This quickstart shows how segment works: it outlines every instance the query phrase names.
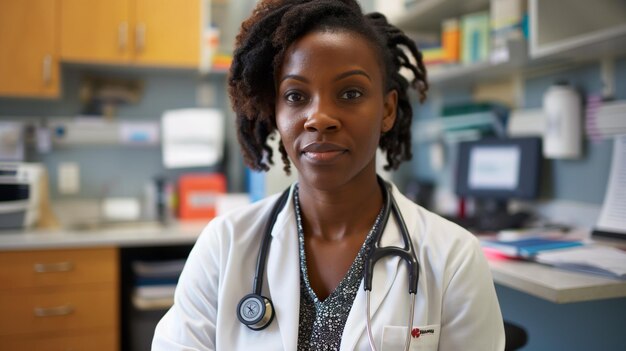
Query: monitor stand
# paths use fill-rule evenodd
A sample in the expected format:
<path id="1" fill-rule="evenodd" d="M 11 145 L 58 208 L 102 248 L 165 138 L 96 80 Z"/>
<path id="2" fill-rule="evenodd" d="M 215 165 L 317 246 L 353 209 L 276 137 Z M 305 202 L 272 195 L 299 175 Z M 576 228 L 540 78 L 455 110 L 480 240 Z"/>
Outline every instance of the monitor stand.
<path id="1" fill-rule="evenodd" d="M 508 200 L 484 199 L 476 199 L 476 214 L 473 223 L 474 230 L 485 232 L 498 231 L 506 229 L 521 228 L 530 217 L 528 213 L 523 212 L 513 213 L 514 214 L 508 212 Z"/>

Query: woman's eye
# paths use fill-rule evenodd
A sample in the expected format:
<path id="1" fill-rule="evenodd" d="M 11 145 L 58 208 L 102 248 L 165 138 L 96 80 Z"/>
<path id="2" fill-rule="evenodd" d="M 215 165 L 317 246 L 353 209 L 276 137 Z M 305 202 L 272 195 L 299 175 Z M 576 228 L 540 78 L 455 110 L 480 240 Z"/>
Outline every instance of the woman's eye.
<path id="1" fill-rule="evenodd" d="M 362 96 L 363 95 L 360 91 L 356 90 L 348 90 L 341 95 L 341 98 L 344 99 L 349 100 L 358 98 Z"/>
<path id="2" fill-rule="evenodd" d="M 285 97 L 287 101 L 292 103 L 304 101 L 304 97 L 300 94 L 296 92 L 291 92 L 287 94 L 286 93 Z"/>

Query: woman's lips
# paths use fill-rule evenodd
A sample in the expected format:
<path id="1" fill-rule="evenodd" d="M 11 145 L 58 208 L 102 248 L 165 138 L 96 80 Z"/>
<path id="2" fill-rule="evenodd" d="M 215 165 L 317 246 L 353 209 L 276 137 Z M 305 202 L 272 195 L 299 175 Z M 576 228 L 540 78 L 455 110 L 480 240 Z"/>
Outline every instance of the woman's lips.
<path id="1" fill-rule="evenodd" d="M 304 148 L 302 150 L 302 154 L 307 158 L 315 162 L 325 163 L 334 161 L 340 157 L 347 152 L 347 148 L 343 147 L 343 146 L 331 143 L 323 143 L 315 142 L 309 144 Z"/>

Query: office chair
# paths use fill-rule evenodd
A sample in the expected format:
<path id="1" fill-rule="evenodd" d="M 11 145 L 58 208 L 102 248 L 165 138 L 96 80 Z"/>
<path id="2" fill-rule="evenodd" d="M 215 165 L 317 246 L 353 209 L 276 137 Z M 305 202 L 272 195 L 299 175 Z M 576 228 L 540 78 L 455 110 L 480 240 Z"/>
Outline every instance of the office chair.
<path id="1" fill-rule="evenodd" d="M 523 328 L 508 321 L 504 321 L 505 339 L 505 351 L 509 351 L 516 350 L 526 345 L 528 337 L 526 332 Z"/>

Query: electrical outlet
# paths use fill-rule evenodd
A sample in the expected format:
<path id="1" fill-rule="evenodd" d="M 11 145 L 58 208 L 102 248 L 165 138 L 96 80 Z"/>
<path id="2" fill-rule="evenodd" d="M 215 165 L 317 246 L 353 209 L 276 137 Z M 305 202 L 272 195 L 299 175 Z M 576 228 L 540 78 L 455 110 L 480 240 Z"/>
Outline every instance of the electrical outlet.
<path id="1" fill-rule="evenodd" d="M 214 107 L 216 103 L 216 91 L 214 85 L 208 82 L 202 82 L 197 85 L 196 92 L 196 103 L 198 107 Z"/>
<path id="2" fill-rule="evenodd" d="M 58 181 L 58 193 L 66 195 L 77 194 L 80 189 L 80 170 L 78 164 L 75 162 L 63 162 L 58 165 L 57 171 Z"/>

